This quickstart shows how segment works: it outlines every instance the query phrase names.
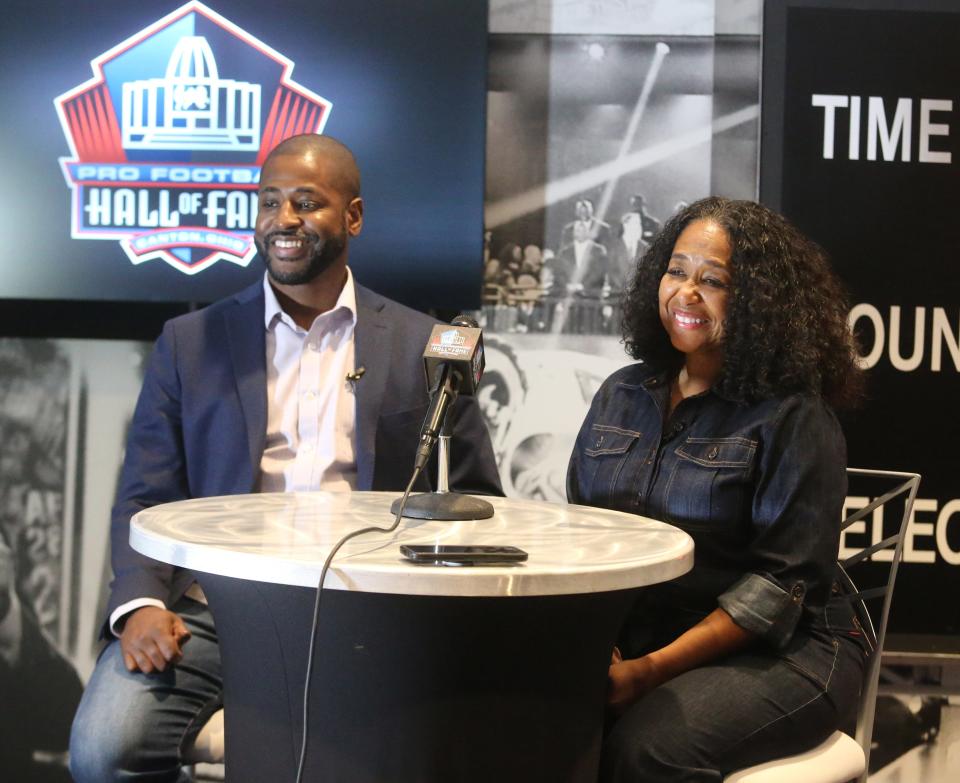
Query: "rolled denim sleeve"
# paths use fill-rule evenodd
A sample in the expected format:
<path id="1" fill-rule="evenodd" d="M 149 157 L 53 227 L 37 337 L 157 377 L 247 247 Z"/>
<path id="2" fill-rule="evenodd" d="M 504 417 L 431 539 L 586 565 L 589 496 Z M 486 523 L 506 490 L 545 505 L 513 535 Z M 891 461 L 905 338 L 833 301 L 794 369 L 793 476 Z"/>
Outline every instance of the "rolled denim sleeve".
<path id="1" fill-rule="evenodd" d="M 792 591 L 788 592 L 771 580 L 758 574 L 751 573 L 745 575 L 718 598 L 718 603 L 731 617 L 737 625 L 769 641 L 777 647 L 782 647 L 790 639 L 800 617 L 802 608 L 802 599 L 795 599 Z"/>
<path id="2" fill-rule="evenodd" d="M 831 410 L 819 399 L 798 396 L 785 399 L 764 429 L 751 517 L 752 532 L 748 556 L 750 570 L 719 597 L 718 603 L 738 625 L 759 635 L 778 649 L 789 643 L 805 607 L 825 605 L 835 569 L 839 543 L 841 509 L 846 490 L 846 445 L 840 426 Z"/>

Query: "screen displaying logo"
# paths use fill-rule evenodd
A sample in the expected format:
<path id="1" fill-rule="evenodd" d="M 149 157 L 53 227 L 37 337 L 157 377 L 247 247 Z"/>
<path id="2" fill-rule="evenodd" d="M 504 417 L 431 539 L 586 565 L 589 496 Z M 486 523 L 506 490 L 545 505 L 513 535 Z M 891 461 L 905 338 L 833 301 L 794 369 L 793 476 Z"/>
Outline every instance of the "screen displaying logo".
<path id="1" fill-rule="evenodd" d="M 93 78 L 53 100 L 72 155 L 59 160 L 72 194 L 71 234 L 74 238 L 118 240 L 133 265 L 159 258 L 187 275 L 195 274 L 224 259 L 245 267 L 256 253 L 253 241 L 260 167 L 270 149 L 294 134 L 322 131 L 333 104 L 290 79 L 294 63 L 199 2 L 190 2 L 92 60 Z"/>

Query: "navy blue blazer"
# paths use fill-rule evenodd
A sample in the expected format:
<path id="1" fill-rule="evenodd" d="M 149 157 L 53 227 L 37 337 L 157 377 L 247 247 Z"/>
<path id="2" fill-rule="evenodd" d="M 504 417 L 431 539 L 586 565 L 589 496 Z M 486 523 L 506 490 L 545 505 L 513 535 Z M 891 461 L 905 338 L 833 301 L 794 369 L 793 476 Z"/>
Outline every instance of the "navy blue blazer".
<path id="1" fill-rule="evenodd" d="M 264 295 L 261 281 L 234 296 L 166 323 L 149 362 L 131 425 L 111 527 L 113 579 L 107 617 L 120 605 L 137 598 L 157 598 L 172 607 L 194 579 L 190 572 L 139 555 L 129 545 L 129 520 L 137 511 L 161 503 L 190 498 L 251 493 L 257 483 L 267 424 Z M 355 365 L 367 369 L 356 387 L 356 433 L 357 489 L 403 491 L 412 472 L 419 433 L 429 402 L 421 356 L 435 320 L 357 285 L 357 321 L 355 333 Z M 492 445 L 475 399 L 463 397 L 453 407 L 454 434 L 451 445 L 451 488 L 464 492 L 502 495 Z M 417 490 L 431 490 L 435 467 L 421 477 Z"/>

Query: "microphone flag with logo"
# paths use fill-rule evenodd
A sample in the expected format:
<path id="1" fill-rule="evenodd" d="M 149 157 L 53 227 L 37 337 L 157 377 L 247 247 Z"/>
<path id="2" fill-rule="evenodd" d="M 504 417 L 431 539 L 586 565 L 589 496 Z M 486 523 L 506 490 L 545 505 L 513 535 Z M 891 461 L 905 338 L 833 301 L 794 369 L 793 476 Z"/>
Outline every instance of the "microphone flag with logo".
<path id="1" fill-rule="evenodd" d="M 485 366 L 482 338 L 482 331 L 475 320 L 469 316 L 459 315 L 448 325 L 439 324 L 434 326 L 423 354 L 427 382 L 432 394 L 442 383 L 441 377 L 445 366 L 460 376 L 457 392 L 469 396 L 475 395 Z"/>

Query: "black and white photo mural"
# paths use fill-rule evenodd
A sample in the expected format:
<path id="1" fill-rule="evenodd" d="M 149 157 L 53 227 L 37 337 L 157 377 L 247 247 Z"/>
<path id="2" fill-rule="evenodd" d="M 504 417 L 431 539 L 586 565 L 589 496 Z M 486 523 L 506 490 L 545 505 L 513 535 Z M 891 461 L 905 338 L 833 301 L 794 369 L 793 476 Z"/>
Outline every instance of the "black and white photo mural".
<path id="1" fill-rule="evenodd" d="M 515 2 L 492 0 L 490 16 L 483 308 L 482 315 L 495 365 L 519 369 L 489 373 L 480 397 L 492 429 L 507 493 L 563 502 L 566 465 L 576 432 L 597 387 L 608 374 L 629 361 L 620 344 L 621 299 L 638 260 L 663 223 L 678 207 L 713 193 L 744 198 L 755 198 L 759 102 L 759 8 L 757 3 L 674 2 Z"/>

